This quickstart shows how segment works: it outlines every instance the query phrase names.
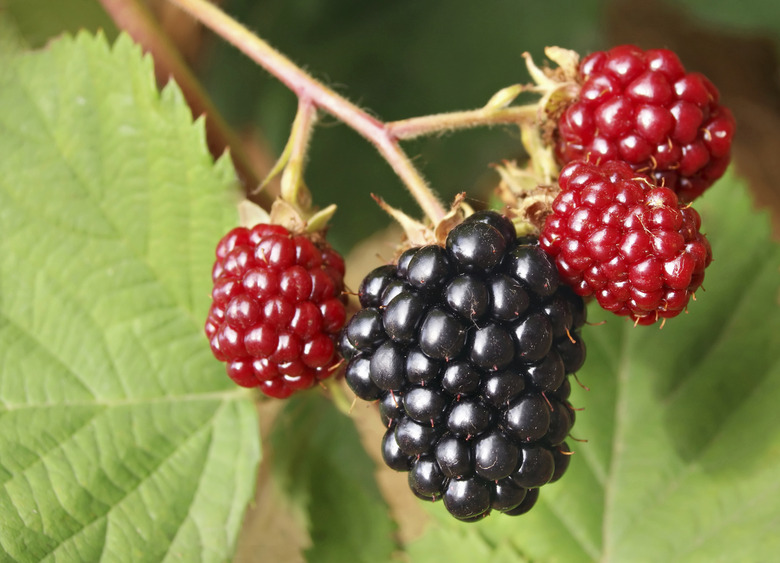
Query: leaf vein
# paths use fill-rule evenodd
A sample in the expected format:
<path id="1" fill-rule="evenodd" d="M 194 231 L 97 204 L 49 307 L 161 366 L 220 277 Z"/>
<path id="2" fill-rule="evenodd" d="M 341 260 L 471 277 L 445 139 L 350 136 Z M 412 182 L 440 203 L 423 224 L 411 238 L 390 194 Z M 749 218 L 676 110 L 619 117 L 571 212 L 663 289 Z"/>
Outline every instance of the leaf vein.
<path id="1" fill-rule="evenodd" d="M 53 556 L 67 543 L 74 540 L 85 532 L 92 526 L 104 521 L 121 506 L 122 502 L 128 498 L 156 476 L 157 472 L 172 458 L 204 432 L 210 431 L 212 422 L 216 417 L 219 407 L 198 426 L 194 428 L 188 437 L 177 444 L 168 452 L 157 460 L 157 462 L 145 476 L 140 478 L 134 485 L 123 491 L 122 495 L 102 514 L 95 514 L 93 518 L 88 520 L 78 527 L 69 535 L 63 538 L 60 542 L 48 555 Z M 106 526 L 106 535 L 110 527 Z M 107 534 L 103 543 L 107 543 Z"/>

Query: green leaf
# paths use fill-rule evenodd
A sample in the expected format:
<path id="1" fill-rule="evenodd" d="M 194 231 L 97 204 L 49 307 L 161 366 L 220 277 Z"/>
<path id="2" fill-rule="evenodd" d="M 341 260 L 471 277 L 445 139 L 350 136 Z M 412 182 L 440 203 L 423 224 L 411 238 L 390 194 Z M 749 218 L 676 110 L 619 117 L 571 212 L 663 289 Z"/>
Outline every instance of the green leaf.
<path id="1" fill-rule="evenodd" d="M 395 526 L 389 515 L 389 508 L 382 498 L 375 480 L 375 467 L 363 448 L 351 419 L 340 412 L 331 403 L 312 393 L 291 399 L 277 420 L 270 440 L 274 454 L 273 475 L 288 497 L 306 517 L 312 544 L 306 552 L 306 559 L 311 562 L 376 561 L 388 561 L 397 547 L 393 537 Z"/>
<path id="2" fill-rule="evenodd" d="M 211 355 L 202 332 L 209 299 L 214 244 L 236 216 L 229 194 L 236 184 L 227 158 L 215 166 L 206 148 L 202 123 L 193 124 L 189 110 L 175 86 L 157 92 L 150 60 L 124 36 L 110 49 L 104 38 L 81 35 L 52 43 L 46 51 L 12 57 L 0 72 L 0 276 L 0 558 L 27 561 L 159 560 L 224 561 L 231 553 L 252 488 L 260 453 L 256 414 L 247 393 L 235 389 Z"/>
<path id="3" fill-rule="evenodd" d="M 588 442 L 568 441 L 575 453 L 569 471 L 559 482 L 542 488 L 539 503 L 530 513 L 513 519 L 496 514 L 476 524 L 462 524 L 447 516 L 442 505 L 429 506 L 438 524 L 409 548 L 411 554 L 437 553 L 442 561 L 451 557 L 484 559 L 485 544 L 506 554 L 506 541 L 513 543 L 515 560 L 554 561 L 773 561 L 780 546 L 777 530 L 780 507 L 780 410 L 776 407 L 780 396 L 780 315 L 778 310 L 780 246 L 772 243 L 766 214 L 754 212 L 744 184 L 729 175 L 696 203 L 715 256 L 697 300 L 689 305 L 689 313 L 668 321 L 664 327 L 639 327 L 591 307 L 591 323 L 607 323 L 584 328 L 589 358 L 578 376 L 590 391 L 575 387 L 571 403 L 585 410 L 578 413 L 573 435 Z M 442 541 L 445 536 L 475 537 L 474 542 Z"/>

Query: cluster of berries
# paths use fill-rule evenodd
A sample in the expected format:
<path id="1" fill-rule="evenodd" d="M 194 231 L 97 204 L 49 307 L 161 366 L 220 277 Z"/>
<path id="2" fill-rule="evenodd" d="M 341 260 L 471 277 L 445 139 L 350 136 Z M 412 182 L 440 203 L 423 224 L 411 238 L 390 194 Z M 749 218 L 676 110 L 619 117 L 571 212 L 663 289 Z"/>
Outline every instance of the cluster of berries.
<path id="1" fill-rule="evenodd" d="M 510 515 L 524 514 L 536 501 L 540 486 L 558 479 L 568 467 L 570 450 L 564 441 L 574 421 L 574 411 L 568 401 L 570 386 L 567 376 L 581 367 L 586 352 L 578 331 L 585 321 L 584 301 L 560 283 L 554 264 L 533 239 L 516 239 L 513 223 L 495 212 L 476 212 L 449 233 L 445 247 L 434 245 L 412 248 L 402 254 L 396 264 L 379 267 L 365 277 L 358 292 L 362 308 L 348 323 L 339 348 L 348 362 L 345 380 L 359 398 L 379 402 L 380 417 L 387 428 L 381 451 L 388 467 L 407 472 L 410 489 L 420 498 L 435 501 L 443 498 L 447 510 L 458 519 L 470 521 L 482 518 L 495 509 Z"/>
<path id="2" fill-rule="evenodd" d="M 579 331 L 585 320 L 584 297 L 593 296 L 604 309 L 646 325 L 680 314 L 701 284 L 712 255 L 698 214 L 689 204 L 726 171 L 735 124 L 729 110 L 719 104 L 717 89 L 700 74 L 687 73 L 673 52 L 622 46 L 583 58 L 578 73 L 579 92 L 556 118 L 553 137 L 555 155 L 562 168 L 558 178 L 559 192 L 547 214 L 539 238 L 518 238 L 512 221 L 492 211 L 475 212 L 449 231 L 444 245 L 415 246 L 402 253 L 396 263 L 378 267 L 365 277 L 358 291 L 361 308 L 345 327 L 344 262 L 321 237 L 292 234 L 282 226 L 265 224 L 232 230 L 218 243 L 213 274 L 213 301 L 205 327 L 215 357 L 227 364 L 227 373 L 239 386 L 258 387 L 267 395 L 283 398 L 332 374 L 343 356 L 346 382 L 359 398 L 377 403 L 386 430 L 380 451 L 391 469 L 408 472 L 409 489 L 420 498 L 443 502 L 453 516 L 464 521 L 480 520 L 494 510 L 510 515 L 524 514 L 536 503 L 541 485 L 558 480 L 568 468 L 570 451 L 565 441 L 575 421 L 569 377 L 583 365 L 586 350 Z"/>
<path id="3" fill-rule="evenodd" d="M 560 192 L 542 229 L 541 246 L 554 258 L 563 280 L 582 296 L 594 296 L 604 309 L 632 318 L 638 324 L 648 324 L 680 314 L 702 282 L 705 269 L 712 260 L 710 245 L 700 230 L 701 219 L 690 203 L 723 174 L 728 164 L 735 123 L 730 111 L 719 104 L 718 90 L 699 73 L 687 73 L 674 52 L 662 49 L 643 51 L 633 46 L 621 46 L 583 58 L 579 68 L 581 87 L 577 99 L 566 108 L 558 120 L 555 136 L 556 157 L 564 166 L 559 178 Z"/>

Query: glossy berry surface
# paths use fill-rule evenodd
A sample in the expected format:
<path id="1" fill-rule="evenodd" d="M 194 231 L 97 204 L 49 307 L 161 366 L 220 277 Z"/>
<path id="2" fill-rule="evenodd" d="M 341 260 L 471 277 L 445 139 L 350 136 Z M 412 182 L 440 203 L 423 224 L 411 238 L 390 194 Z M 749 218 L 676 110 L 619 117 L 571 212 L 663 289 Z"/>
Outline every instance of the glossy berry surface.
<path id="1" fill-rule="evenodd" d="M 562 279 L 581 296 L 593 295 L 603 308 L 616 314 L 629 317 L 639 324 L 654 324 L 658 319 L 674 317 L 685 309 L 691 297 L 703 281 L 705 270 L 712 260 L 710 245 L 700 230 L 701 222 L 699 215 L 692 207 L 679 204 L 676 196 L 671 190 L 654 185 L 650 179 L 635 172 L 627 164 L 617 161 L 597 165 L 576 160 L 564 167 L 559 178 L 561 192 L 553 202 L 552 214 L 547 217 L 540 240 L 540 246 L 553 257 Z M 565 357 L 571 350 L 564 350 Z"/>
<path id="2" fill-rule="evenodd" d="M 642 50 L 632 45 L 621 45 L 610 50 L 593 53 L 582 60 L 579 67 L 581 87 L 578 97 L 563 113 L 558 121 L 556 137 L 556 156 L 562 164 L 585 158 L 594 161 L 624 160 L 636 170 L 653 176 L 656 182 L 675 191 L 682 202 L 693 201 L 724 173 L 729 162 L 735 122 L 730 110 L 720 104 L 718 91 L 708 79 L 699 73 L 687 73 L 676 55 L 665 49 Z"/>
<path id="3" fill-rule="evenodd" d="M 261 224 L 249 229 L 240 226 L 226 234 L 217 246 L 215 263 L 212 272 L 213 285 L 212 304 L 204 327 L 214 356 L 225 363 L 228 376 L 242 387 L 256 387 L 271 397 L 285 398 L 294 392 L 311 387 L 318 381 L 331 375 L 337 362 L 336 343 L 347 317 L 342 296 L 344 269 L 343 259 L 323 241 L 316 244 L 303 235 L 293 235 L 282 226 Z M 366 348 L 373 346 L 377 328 L 370 318 L 352 329 L 361 333 L 357 339 Z M 365 365 L 359 364 L 352 367 L 353 381 L 362 376 L 366 394 L 372 384 Z"/>
<path id="4" fill-rule="evenodd" d="M 538 495 L 534 491 L 555 477 L 559 478 L 568 467 L 568 447 L 562 445 L 574 422 L 568 375 L 580 368 L 586 355 L 579 328 L 586 322 L 583 300 L 560 282 L 555 264 L 533 239 L 515 239 L 513 223 L 495 212 L 477 212 L 451 231 L 444 247 L 430 246 L 406 250 L 395 265 L 381 266 L 368 274 L 359 287 L 360 310 L 348 323 L 339 342 L 342 354 L 348 361 L 345 379 L 357 397 L 378 402 L 380 418 L 386 429 L 381 449 L 385 464 L 398 471 L 408 471 L 408 484 L 413 495 L 432 501 L 442 500 L 447 510 L 460 521 L 472 522 L 487 516 L 492 510 L 516 515 L 530 509 Z"/>

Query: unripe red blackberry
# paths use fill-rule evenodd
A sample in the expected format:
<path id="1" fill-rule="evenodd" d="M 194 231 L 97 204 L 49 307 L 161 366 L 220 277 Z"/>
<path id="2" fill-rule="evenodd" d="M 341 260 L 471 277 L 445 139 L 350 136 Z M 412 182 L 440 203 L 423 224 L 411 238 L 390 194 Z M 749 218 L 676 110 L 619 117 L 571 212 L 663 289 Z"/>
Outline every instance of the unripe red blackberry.
<path id="1" fill-rule="evenodd" d="M 323 240 L 313 241 L 305 235 L 294 235 L 280 225 L 259 224 L 251 228 L 237 227 L 226 234 L 218 244 L 212 275 L 213 280 L 212 303 L 204 328 L 215 357 L 226 363 L 227 375 L 240 386 L 258 387 L 264 394 L 283 399 L 296 391 L 308 388 L 332 374 L 337 361 L 336 342 L 346 319 L 343 295 L 344 260 Z"/>
<path id="2" fill-rule="evenodd" d="M 730 160 L 730 149 L 736 123 L 729 109 L 720 104 L 718 89 L 700 73 L 687 73 L 675 53 L 664 49 L 643 50 L 631 45 L 621 45 L 608 50 L 593 53 L 582 60 L 579 67 L 580 92 L 576 100 L 562 113 L 557 123 L 555 152 L 561 164 L 585 158 L 595 161 L 624 160 L 634 169 L 652 176 L 658 184 L 674 190 L 682 202 L 693 201 L 724 173 Z"/>
<path id="3" fill-rule="evenodd" d="M 562 445 L 574 421 L 567 376 L 581 367 L 586 352 L 579 332 L 586 319 L 583 300 L 559 282 L 556 266 L 533 239 L 515 239 L 513 223 L 495 212 L 478 212 L 450 231 L 444 246 L 430 245 L 406 250 L 395 265 L 380 266 L 367 275 L 359 287 L 360 310 L 348 323 L 339 347 L 347 360 L 346 382 L 362 400 L 379 400 L 380 417 L 387 428 L 381 447 L 385 463 L 396 471 L 409 471 L 409 487 L 416 496 L 433 501 L 443 499 L 447 511 L 462 521 L 476 521 L 494 510 L 517 515 L 530 509 L 537 497 L 537 488 L 562 475 L 568 465 L 568 446 Z"/>
<path id="4" fill-rule="evenodd" d="M 701 222 L 699 215 L 692 207 L 679 205 L 676 195 L 670 189 L 657 186 L 647 177 L 636 172 L 626 163 L 619 161 L 596 164 L 576 160 L 564 167 L 559 177 L 560 193 L 554 200 L 551 213 L 545 221 L 540 240 L 541 247 L 553 257 L 561 277 L 578 295 L 595 297 L 603 308 L 618 315 L 628 316 L 639 324 L 654 324 L 658 319 L 674 317 L 686 308 L 690 298 L 703 282 L 705 269 L 712 260 L 710 245 L 700 230 Z"/>

